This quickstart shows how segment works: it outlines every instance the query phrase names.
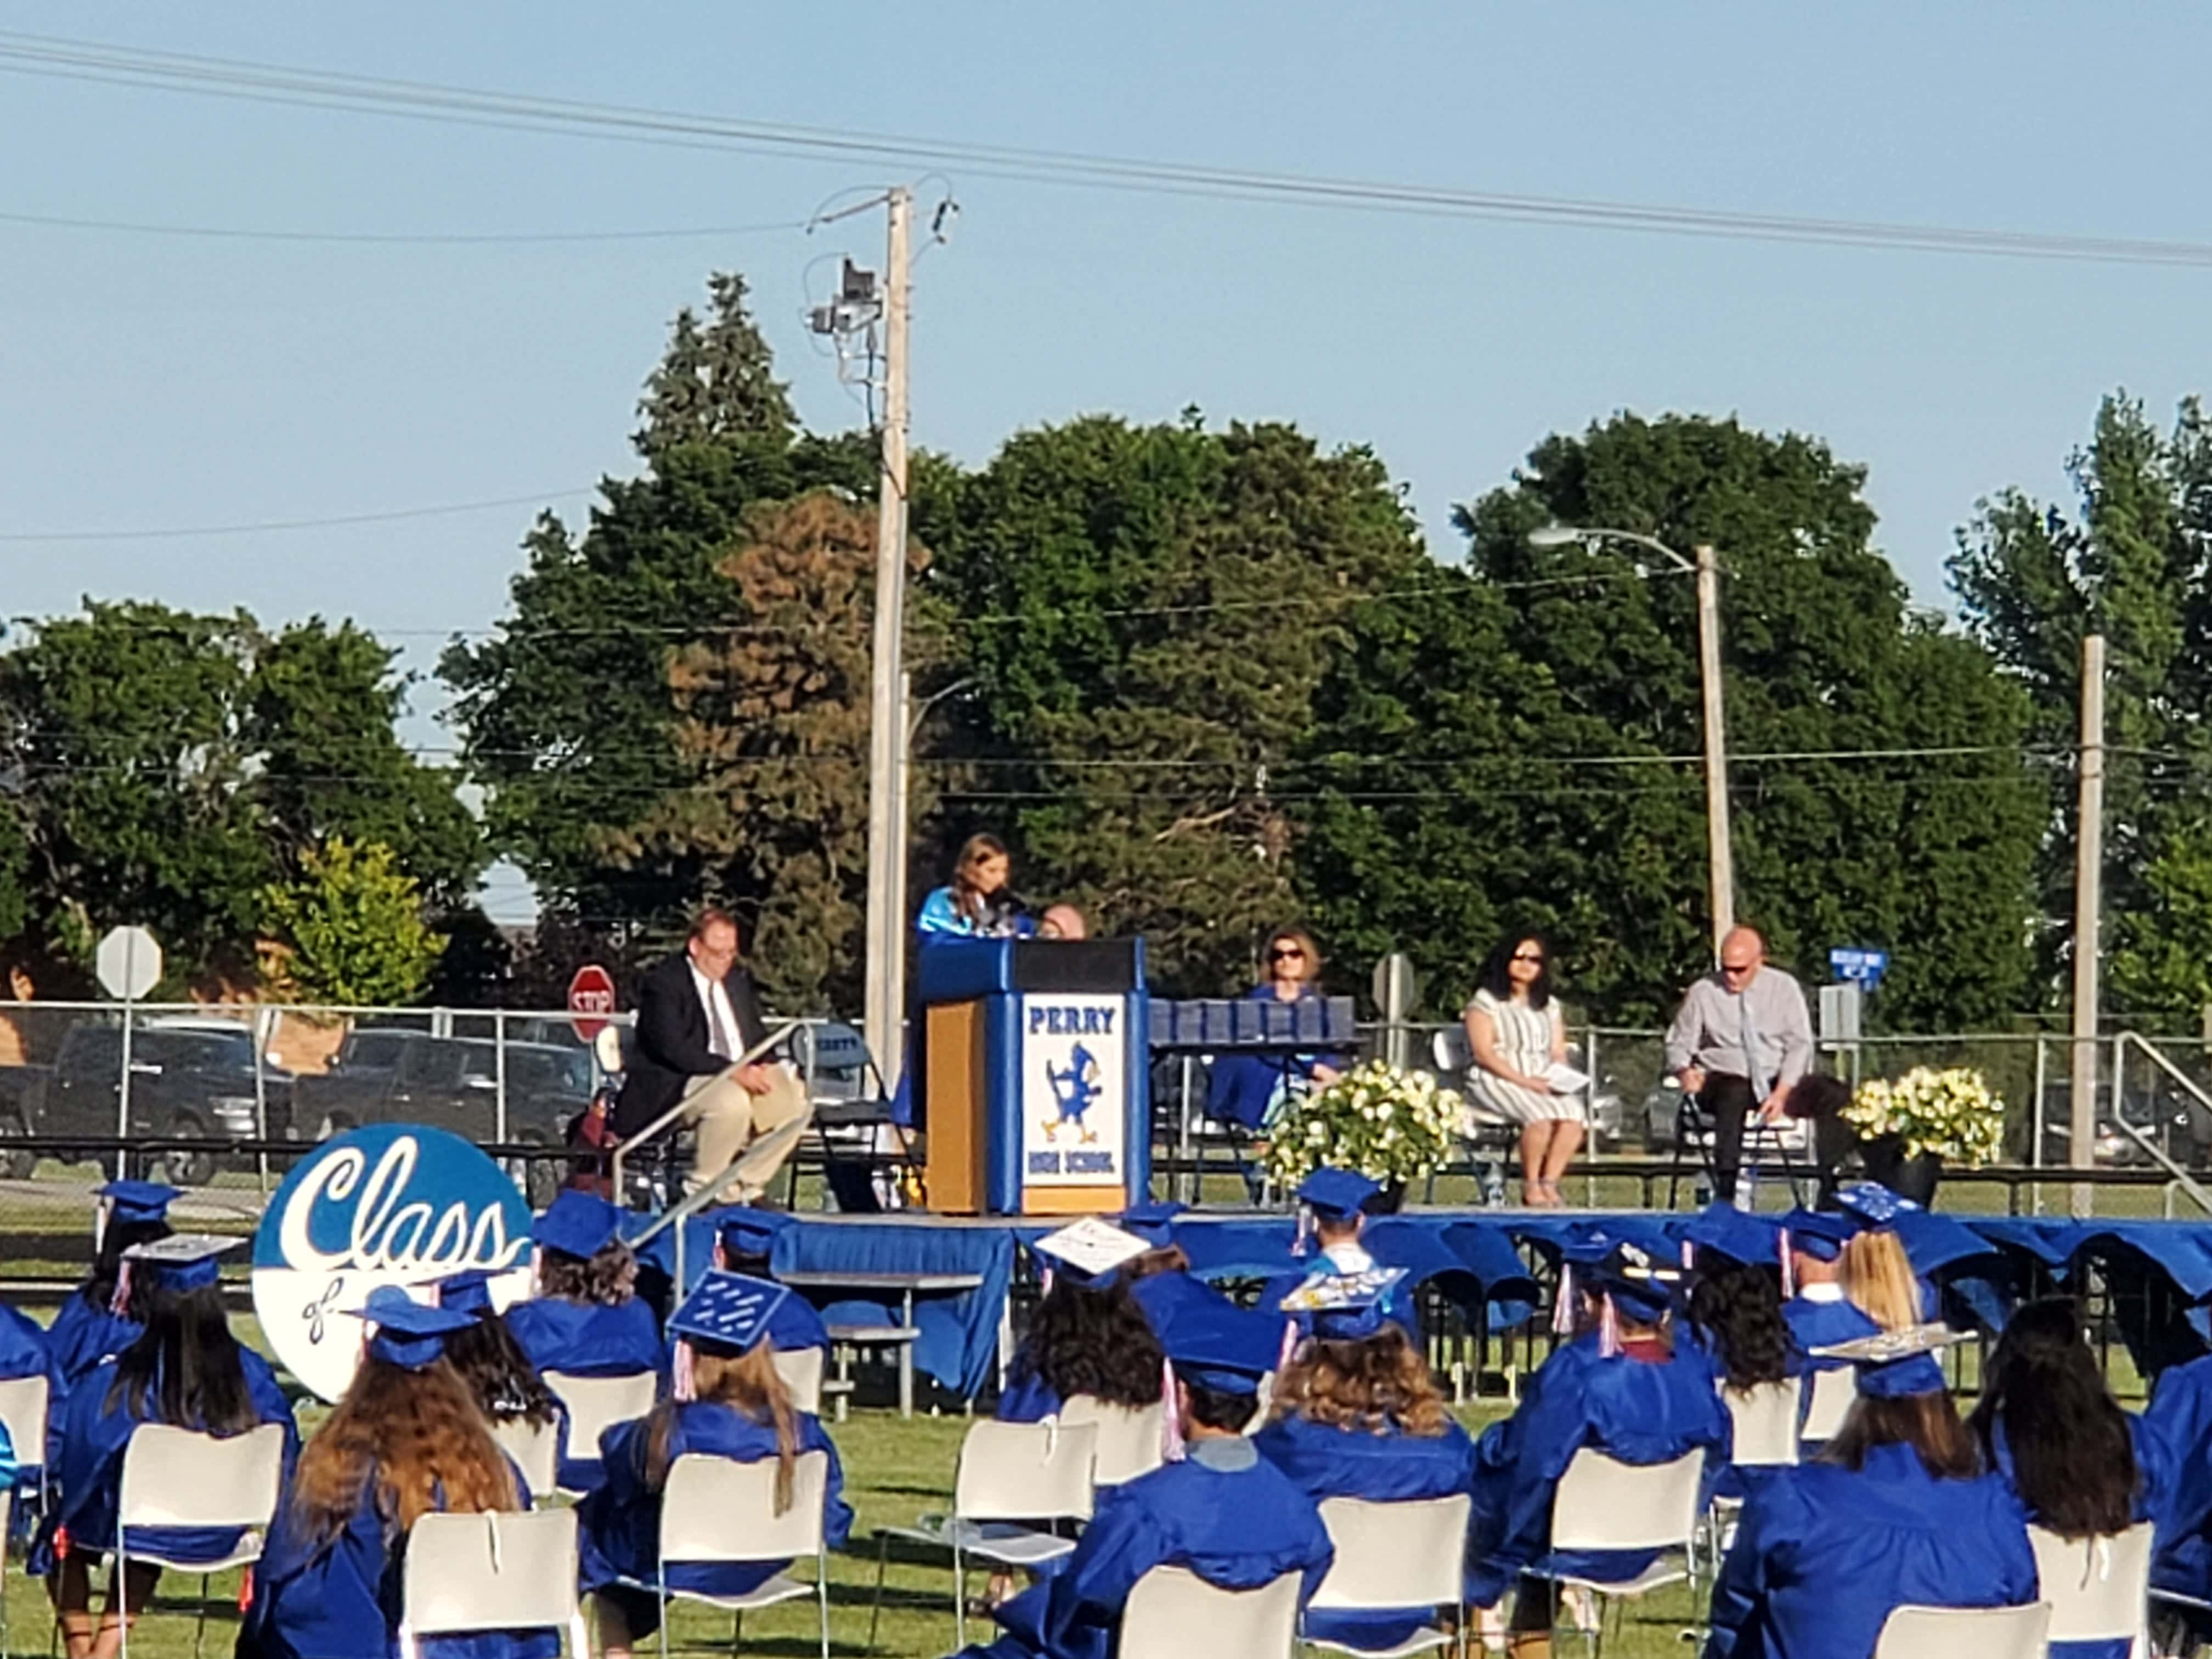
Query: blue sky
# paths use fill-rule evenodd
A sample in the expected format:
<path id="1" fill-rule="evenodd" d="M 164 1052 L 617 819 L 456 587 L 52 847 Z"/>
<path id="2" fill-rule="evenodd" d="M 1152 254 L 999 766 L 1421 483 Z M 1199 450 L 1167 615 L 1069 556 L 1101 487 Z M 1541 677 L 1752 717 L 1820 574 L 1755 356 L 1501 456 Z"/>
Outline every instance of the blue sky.
<path id="1" fill-rule="evenodd" d="M 1115 7 L 495 3 L 256 4 L 215 8 L 0 3 L 0 27 L 519 92 L 955 139 L 1563 197 L 2076 234 L 2212 240 L 2189 185 L 2212 125 L 2202 90 L 2212 14 L 2181 6 L 1831 6 L 1120 4 Z M 916 270 L 915 441 L 979 463 L 1013 429 L 1086 411 L 1279 418 L 1380 451 L 1443 549 L 1450 505 L 1498 483 L 1540 435 L 1620 410 L 1706 411 L 1814 433 L 1869 467 L 1881 544 L 1923 601 L 1942 602 L 1942 561 L 1978 495 L 2014 482 L 2051 495 L 2103 391 L 2124 384 L 2161 413 L 2204 384 L 2208 271 L 1759 244 L 1187 199 L 955 173 L 957 234 Z M 669 242 L 479 247 L 278 246 L 0 226 L 0 528 L 16 532 L 233 524 L 584 490 L 605 471 L 629 471 L 633 401 L 672 314 L 716 264 L 744 269 L 802 413 L 824 428 L 860 418 L 799 322 L 844 252 L 879 255 L 879 217 L 817 231 Z M 795 222 L 835 192 L 923 169 L 605 143 L 0 74 L 0 212 L 313 231 L 579 230 Z M 526 507 L 288 535 L 0 546 L 9 615 L 52 613 L 88 592 L 287 617 L 346 614 L 392 635 L 426 670 L 443 634 L 499 615 Z M 435 742 L 436 687 L 422 687 L 410 735 Z"/>

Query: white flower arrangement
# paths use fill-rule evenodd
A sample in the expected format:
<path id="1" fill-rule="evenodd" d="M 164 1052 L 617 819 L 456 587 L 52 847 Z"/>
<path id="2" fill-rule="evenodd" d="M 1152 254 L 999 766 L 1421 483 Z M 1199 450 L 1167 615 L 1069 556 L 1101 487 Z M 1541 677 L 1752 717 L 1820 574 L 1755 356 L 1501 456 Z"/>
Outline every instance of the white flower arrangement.
<path id="1" fill-rule="evenodd" d="M 1440 1086 L 1429 1073 L 1401 1070 L 1378 1060 L 1347 1071 L 1327 1085 L 1287 1104 L 1273 1129 L 1266 1160 L 1267 1176 L 1279 1188 L 1294 1187 L 1315 1169 L 1328 1166 L 1352 1170 L 1377 1181 L 1424 1178 L 1449 1158 L 1465 1108 L 1458 1094 Z"/>
<path id="2" fill-rule="evenodd" d="M 1868 1079 L 1858 1085 L 1844 1115 L 1868 1139 L 1893 1134 L 1899 1138 L 1908 1158 L 1931 1153 L 1960 1168 L 1978 1168 L 1996 1164 L 2002 1157 L 2006 1116 L 2005 1103 L 1990 1090 L 1982 1072 L 1968 1067 L 1938 1068 L 1922 1066 L 1894 1079 Z"/>

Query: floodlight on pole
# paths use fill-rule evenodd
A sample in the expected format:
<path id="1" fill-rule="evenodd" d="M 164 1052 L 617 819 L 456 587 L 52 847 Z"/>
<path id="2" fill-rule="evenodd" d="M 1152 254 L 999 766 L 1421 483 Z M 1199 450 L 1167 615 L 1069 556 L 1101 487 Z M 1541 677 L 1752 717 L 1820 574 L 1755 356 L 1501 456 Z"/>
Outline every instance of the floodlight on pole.
<path id="1" fill-rule="evenodd" d="M 1531 530 L 1525 539 L 1533 549 L 1555 549 L 1571 545 L 1594 546 L 1601 542 L 1622 543 L 1651 550 L 1695 577 L 1705 747 L 1711 912 L 1716 957 L 1724 938 L 1735 925 L 1732 830 L 1728 789 L 1725 714 L 1721 658 L 1717 560 L 1711 545 L 1699 544 L 1689 558 L 1652 536 L 1614 528 L 1552 526 Z"/>

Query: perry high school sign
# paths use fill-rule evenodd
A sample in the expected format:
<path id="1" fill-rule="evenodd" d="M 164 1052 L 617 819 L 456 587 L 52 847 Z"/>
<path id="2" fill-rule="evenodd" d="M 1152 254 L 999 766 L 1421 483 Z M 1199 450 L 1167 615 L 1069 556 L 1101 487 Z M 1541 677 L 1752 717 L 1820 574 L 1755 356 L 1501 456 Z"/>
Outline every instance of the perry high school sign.
<path id="1" fill-rule="evenodd" d="M 1125 1055 L 1128 1000 L 1124 994 L 1039 994 L 1020 1000 L 1022 1147 L 1020 1166 L 1024 1187 L 1121 1186 L 1126 1176 L 1125 1150 L 1127 1095 Z"/>

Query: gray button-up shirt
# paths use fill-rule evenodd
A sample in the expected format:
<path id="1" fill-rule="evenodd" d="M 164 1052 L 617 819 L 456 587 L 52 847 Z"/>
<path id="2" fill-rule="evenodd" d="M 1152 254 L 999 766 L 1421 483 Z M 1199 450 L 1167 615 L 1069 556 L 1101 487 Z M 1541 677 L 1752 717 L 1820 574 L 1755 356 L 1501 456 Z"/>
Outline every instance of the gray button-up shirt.
<path id="1" fill-rule="evenodd" d="M 1665 1037 L 1667 1072 L 1673 1074 L 1693 1065 L 1712 1073 L 1736 1076 L 1778 1085 L 1794 1084 L 1809 1070 L 1815 1045 L 1807 1002 L 1800 982 L 1784 969 L 1765 964 L 1741 994 L 1731 991 L 1717 972 L 1692 983 Z M 1754 1051 L 1747 1055 L 1744 1043 L 1747 1025 Z"/>

